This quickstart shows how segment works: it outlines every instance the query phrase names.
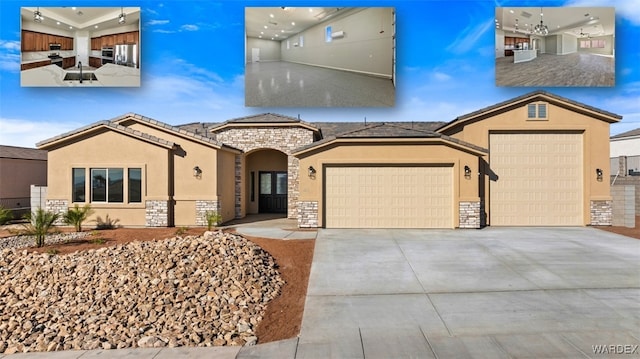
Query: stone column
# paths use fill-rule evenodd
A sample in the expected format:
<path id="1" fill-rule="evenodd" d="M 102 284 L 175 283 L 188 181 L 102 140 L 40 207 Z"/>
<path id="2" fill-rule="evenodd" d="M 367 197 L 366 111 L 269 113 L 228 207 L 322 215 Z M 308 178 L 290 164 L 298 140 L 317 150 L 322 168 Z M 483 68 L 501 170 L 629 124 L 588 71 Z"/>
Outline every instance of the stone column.
<path id="1" fill-rule="evenodd" d="M 611 200 L 591 200 L 590 203 L 590 215 L 591 219 L 590 224 L 594 226 L 608 226 L 612 225 L 612 205 Z"/>
<path id="2" fill-rule="evenodd" d="M 298 212 L 297 205 L 298 207 L 299 189 L 299 159 L 291 155 L 288 155 L 288 205 L 287 203 L 288 211 L 288 218 L 293 219 L 297 218 Z"/>
<path id="3" fill-rule="evenodd" d="M 63 215 L 68 211 L 69 207 L 69 201 L 65 199 L 47 199 L 46 204 L 44 210 L 59 214 L 58 219 L 54 223 L 54 225 L 64 225 Z"/>
<path id="4" fill-rule="evenodd" d="M 318 201 L 301 201 L 297 203 L 298 213 L 297 215 L 298 225 L 301 228 L 318 228 Z"/>
<path id="5" fill-rule="evenodd" d="M 149 200 L 145 202 L 145 219 L 147 227 L 168 227 L 169 223 L 169 216 L 168 201 Z"/>

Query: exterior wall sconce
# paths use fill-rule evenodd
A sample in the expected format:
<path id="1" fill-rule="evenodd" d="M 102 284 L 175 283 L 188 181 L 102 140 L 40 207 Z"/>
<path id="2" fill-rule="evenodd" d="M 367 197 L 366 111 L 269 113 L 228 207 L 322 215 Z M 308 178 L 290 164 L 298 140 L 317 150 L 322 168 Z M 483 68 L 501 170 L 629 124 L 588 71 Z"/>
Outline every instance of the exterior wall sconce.
<path id="1" fill-rule="evenodd" d="M 314 179 L 317 171 L 316 170 L 313 166 L 309 166 L 308 171 L 308 176 L 313 179 L 313 177 Z"/>
<path id="2" fill-rule="evenodd" d="M 464 175 L 465 179 L 470 179 L 471 177 L 471 170 L 469 166 L 467 165 L 465 165 L 464 168 Z"/>
<path id="3" fill-rule="evenodd" d="M 199 178 L 201 178 L 202 172 L 202 170 L 198 167 L 200 166 L 195 166 L 193 169 L 193 173 L 194 177 Z"/>
<path id="4" fill-rule="evenodd" d="M 603 170 L 599 168 L 596 169 L 597 181 L 602 182 L 603 180 Z"/>

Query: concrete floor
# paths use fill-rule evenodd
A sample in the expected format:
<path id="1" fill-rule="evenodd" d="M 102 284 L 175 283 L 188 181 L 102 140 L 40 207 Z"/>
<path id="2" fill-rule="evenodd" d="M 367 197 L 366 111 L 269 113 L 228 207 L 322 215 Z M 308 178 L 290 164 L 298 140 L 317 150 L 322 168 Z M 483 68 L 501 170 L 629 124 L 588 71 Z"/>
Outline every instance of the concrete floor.
<path id="1" fill-rule="evenodd" d="M 391 80 L 367 75 L 318 67 L 285 62 L 259 62 L 247 64 L 245 70 L 245 106 L 256 107 L 392 107 L 395 103 L 395 89 Z"/>

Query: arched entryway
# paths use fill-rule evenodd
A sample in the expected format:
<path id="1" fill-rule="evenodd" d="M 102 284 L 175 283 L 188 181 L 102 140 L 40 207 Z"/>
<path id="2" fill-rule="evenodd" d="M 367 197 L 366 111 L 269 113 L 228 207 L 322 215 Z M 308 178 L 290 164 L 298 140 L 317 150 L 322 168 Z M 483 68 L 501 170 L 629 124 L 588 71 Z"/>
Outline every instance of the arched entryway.
<path id="1" fill-rule="evenodd" d="M 247 192 L 245 207 L 247 210 L 247 214 L 266 213 L 279 213 L 286 214 L 288 206 L 288 155 L 278 150 L 270 149 L 258 149 L 246 154 L 245 163 L 245 178 L 246 194 Z"/>

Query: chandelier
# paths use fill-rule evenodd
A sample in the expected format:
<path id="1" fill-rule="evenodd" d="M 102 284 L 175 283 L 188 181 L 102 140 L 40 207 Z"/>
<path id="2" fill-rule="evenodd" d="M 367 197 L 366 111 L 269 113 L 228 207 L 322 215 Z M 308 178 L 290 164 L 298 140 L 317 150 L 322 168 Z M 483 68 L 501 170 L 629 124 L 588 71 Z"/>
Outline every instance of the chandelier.
<path id="1" fill-rule="evenodd" d="M 541 35 L 547 35 L 549 32 L 548 26 L 544 25 L 542 18 L 543 14 L 542 9 L 541 7 L 540 16 L 540 24 L 537 24 L 534 28 L 534 32 Z"/>
<path id="2" fill-rule="evenodd" d="M 34 21 L 38 23 L 41 23 L 44 18 L 39 10 L 39 6 L 36 11 L 35 11 L 33 15 L 34 15 Z"/>

